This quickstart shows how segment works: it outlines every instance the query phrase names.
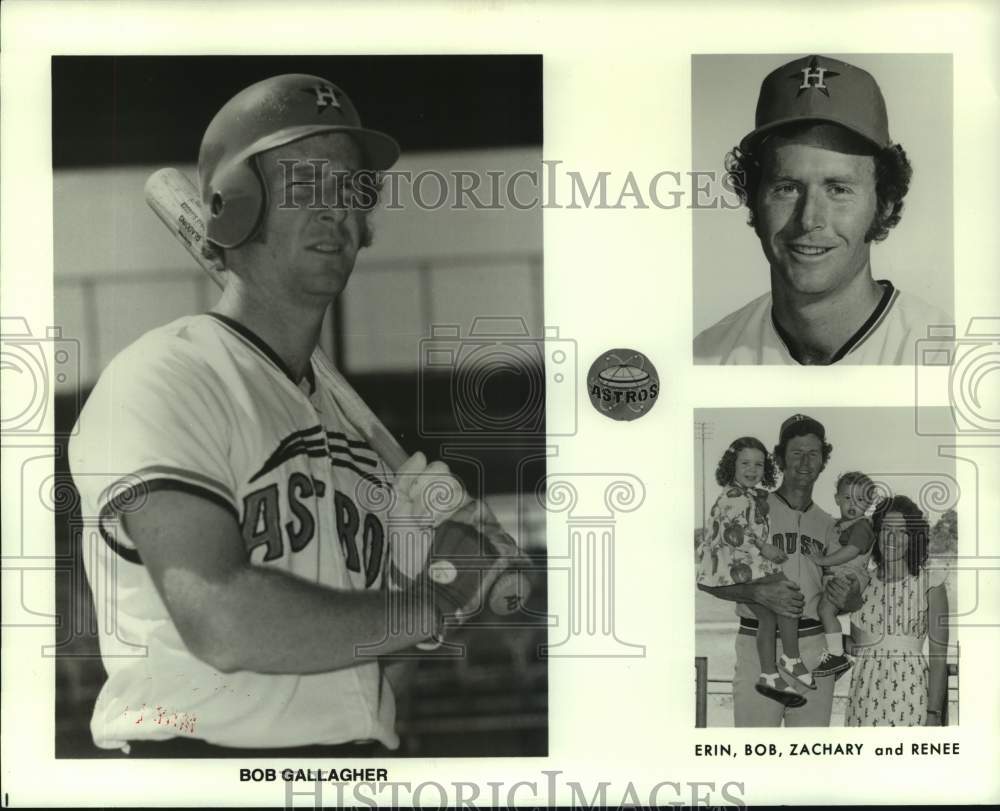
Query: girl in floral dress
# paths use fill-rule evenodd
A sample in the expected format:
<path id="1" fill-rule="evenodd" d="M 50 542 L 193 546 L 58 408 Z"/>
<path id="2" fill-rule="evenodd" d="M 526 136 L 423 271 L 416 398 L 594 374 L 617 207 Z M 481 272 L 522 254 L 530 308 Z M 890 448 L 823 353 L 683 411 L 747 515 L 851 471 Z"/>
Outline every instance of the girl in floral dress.
<path id="1" fill-rule="evenodd" d="M 872 552 L 873 576 L 864 593 L 864 605 L 852 615 L 852 652 L 856 658 L 845 720 L 846 726 L 902 726 L 941 725 L 947 697 L 946 657 L 948 641 L 946 571 L 928 563 L 929 526 L 920 509 L 907 497 L 897 496 L 880 504 L 873 521 L 877 542 Z M 929 662 L 923 650 L 928 637 Z"/>
<path id="2" fill-rule="evenodd" d="M 696 552 L 698 568 L 697 583 L 708 587 L 725 586 L 745 582 L 778 580 L 784 578 L 781 564 L 787 559 L 785 553 L 769 542 L 768 492 L 756 485 L 775 486 L 775 469 L 773 460 L 761 441 L 753 437 L 742 437 L 731 444 L 718 464 L 715 478 L 723 489 L 712 508 L 710 532 L 704 536 Z M 811 674 L 801 661 L 798 645 L 798 618 L 780 616 L 762 605 L 747 604 L 758 619 L 757 648 L 762 672 L 755 687 L 758 692 L 789 706 L 801 706 L 806 700 L 781 677 L 776 662 L 776 628 L 782 643 L 782 670 L 810 689 L 816 689 Z"/>

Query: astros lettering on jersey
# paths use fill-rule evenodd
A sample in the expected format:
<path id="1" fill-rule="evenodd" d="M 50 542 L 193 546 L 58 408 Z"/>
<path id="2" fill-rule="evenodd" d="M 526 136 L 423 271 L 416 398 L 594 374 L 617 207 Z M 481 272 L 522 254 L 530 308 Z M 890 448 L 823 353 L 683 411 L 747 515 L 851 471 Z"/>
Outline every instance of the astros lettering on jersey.
<path id="1" fill-rule="evenodd" d="M 941 311 L 917 297 L 898 291 L 889 281 L 879 280 L 884 294 L 875 310 L 829 362 L 862 365 L 898 365 L 914 363 L 917 339 L 928 339 L 928 327 L 952 324 L 952 320 Z M 769 291 L 697 335 L 694 342 L 695 364 L 717 364 L 798 365 L 772 316 L 772 295 Z"/>
<path id="2" fill-rule="evenodd" d="M 785 576 L 800 587 L 804 601 L 802 617 L 818 619 L 817 610 L 822 589 L 822 570 L 807 556 L 806 551 L 809 547 L 821 550 L 827 554 L 837 546 L 837 535 L 834 528 L 834 518 L 812 502 L 803 510 L 794 509 L 778 492 L 770 492 L 768 498 L 769 541 L 788 556 L 781 568 Z M 751 618 L 755 615 L 745 606 L 741 604 L 737 606 L 738 616 Z"/>
<path id="3" fill-rule="evenodd" d="M 112 361 L 88 399 L 70 445 L 70 464 L 86 516 L 100 516 L 101 542 L 86 559 L 87 575 L 95 598 L 103 663 L 109 675 L 95 706 L 90 730 L 98 747 L 120 748 L 130 740 L 193 736 L 217 745 L 278 747 L 374 739 L 396 749 L 394 696 L 376 661 L 332 672 L 307 675 L 268 675 L 249 672 L 220 673 L 188 652 L 133 544 L 115 515 L 136 497 L 130 485 L 187 491 L 215 501 L 235 515 L 251 562 L 337 589 L 381 589 L 387 551 L 384 513 L 388 473 L 383 462 L 347 420 L 337 403 L 338 385 L 322 352 L 314 352 L 307 380 L 295 384 L 277 355 L 249 330 L 223 316 L 209 314 L 186 317 L 146 334 Z M 172 723 L 148 722 L 156 714 Z"/>

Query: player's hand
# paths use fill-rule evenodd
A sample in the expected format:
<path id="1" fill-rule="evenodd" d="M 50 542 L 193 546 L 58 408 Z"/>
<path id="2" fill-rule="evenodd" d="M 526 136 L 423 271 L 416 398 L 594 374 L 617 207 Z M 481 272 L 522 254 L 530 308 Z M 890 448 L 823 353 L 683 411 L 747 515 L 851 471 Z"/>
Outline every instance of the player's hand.
<path id="1" fill-rule="evenodd" d="M 804 606 L 804 599 L 799 586 L 786 578 L 778 581 L 752 584 L 753 592 L 753 602 L 758 603 L 780 615 L 791 617 L 799 617 L 802 613 Z"/>
<path id="2" fill-rule="evenodd" d="M 788 558 L 787 554 L 773 544 L 765 543 L 760 546 L 760 551 L 763 558 L 774 563 L 784 563 Z"/>
<path id="3" fill-rule="evenodd" d="M 838 609 L 838 613 L 846 613 L 858 610 L 863 604 L 859 582 L 853 577 L 847 574 L 839 574 L 830 578 L 826 585 L 825 594 L 832 604 Z"/>
<path id="4" fill-rule="evenodd" d="M 520 560 L 516 544 L 504 533 L 497 535 L 483 534 L 471 523 L 449 520 L 441 524 L 436 530 L 427 569 L 419 579 L 432 594 L 435 604 L 442 615 L 459 624 L 485 609 L 493 586 L 502 573 Z"/>
<path id="5" fill-rule="evenodd" d="M 486 503 L 470 501 L 435 530 L 433 545 L 426 572 L 418 580 L 414 587 L 428 591 L 439 613 L 452 626 L 459 625 L 488 608 L 495 614 L 506 615 L 518 610 L 530 596 L 531 588 L 521 569 L 530 566 L 530 561 L 521 551 L 511 536 L 505 532 Z"/>
<path id="6" fill-rule="evenodd" d="M 407 459 L 397 470 L 394 483 L 397 499 L 393 514 L 410 515 L 430 520 L 436 526 L 452 516 L 466 501 L 466 493 L 461 483 L 450 471 L 444 462 L 436 461 L 429 464 L 424 454 L 418 451 Z"/>
<path id="7" fill-rule="evenodd" d="M 468 501 L 461 483 L 450 472 L 446 464 L 439 461 L 428 464 L 424 453 L 416 452 L 397 469 L 394 485 L 395 500 L 389 514 L 390 553 L 393 579 L 399 574 L 412 581 L 425 571 L 435 528 L 439 526 Z"/>

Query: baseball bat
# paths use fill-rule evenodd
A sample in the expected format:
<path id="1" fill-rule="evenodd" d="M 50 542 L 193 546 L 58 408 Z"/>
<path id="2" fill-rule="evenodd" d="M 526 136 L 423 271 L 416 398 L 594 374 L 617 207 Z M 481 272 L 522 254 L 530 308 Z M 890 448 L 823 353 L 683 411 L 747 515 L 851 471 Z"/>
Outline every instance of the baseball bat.
<path id="1" fill-rule="evenodd" d="M 225 268 L 218 259 L 206 251 L 206 230 L 202 212 L 200 197 L 193 183 L 179 170 L 172 168 L 162 168 L 150 175 L 145 184 L 144 191 L 146 202 L 162 222 L 184 247 L 202 270 L 221 288 L 225 283 Z M 339 391 L 338 401 L 350 421 L 394 474 L 409 455 L 334 366 L 329 364 Z M 511 613 L 528 599 L 531 591 L 530 584 L 521 572 L 510 571 L 502 573 L 490 590 L 489 605 L 495 613 L 502 615 Z M 506 602 L 512 594 L 519 597 L 515 604 Z"/>
<path id="2" fill-rule="evenodd" d="M 224 287 L 226 269 L 218 259 L 206 253 L 206 228 L 201 212 L 201 202 L 196 188 L 184 174 L 174 168 L 164 168 L 155 172 L 147 179 L 144 189 L 145 199 L 154 212 L 217 286 Z M 334 366 L 329 364 L 339 388 L 339 402 L 349 420 L 394 473 L 409 456 L 398 442 Z"/>

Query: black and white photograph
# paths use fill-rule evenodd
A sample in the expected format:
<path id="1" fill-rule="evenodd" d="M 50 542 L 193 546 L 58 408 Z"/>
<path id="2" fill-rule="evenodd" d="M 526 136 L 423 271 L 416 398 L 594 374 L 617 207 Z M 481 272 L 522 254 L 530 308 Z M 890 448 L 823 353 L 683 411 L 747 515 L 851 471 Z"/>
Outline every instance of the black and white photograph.
<path id="1" fill-rule="evenodd" d="M 914 365 L 914 342 L 954 323 L 952 136 L 952 63 L 950 54 L 869 54 L 847 55 L 697 54 L 692 57 L 692 136 L 694 168 L 710 177 L 713 194 L 693 211 L 694 361 L 699 364 L 800 365 Z"/>
<path id="2" fill-rule="evenodd" d="M 792 4 L 778 0 L 569 3 L 546 0 L 207 4 L 160 0 L 4 0 L 0 5 L 0 467 L 2 471 L 0 807 L 645 808 L 999 803 L 1000 554 L 1000 319 L 998 5 L 990 1 Z"/>
<path id="3" fill-rule="evenodd" d="M 56 467 L 66 494 L 57 517 L 56 548 L 85 568 L 86 577 L 60 578 L 56 601 L 75 621 L 57 647 L 55 752 L 60 757 L 353 757 L 546 755 L 548 678 L 537 649 L 544 640 L 544 519 L 534 494 L 545 473 L 545 378 L 540 210 L 520 211 L 494 198 L 515 173 L 538 173 L 542 137 L 540 56 L 486 57 L 55 57 L 52 62 L 56 320 L 78 342 L 79 370 L 56 394 L 57 431 L 68 439 Z"/>
<path id="4" fill-rule="evenodd" d="M 901 727 L 958 725 L 959 646 L 954 626 L 960 613 L 956 591 L 959 489 L 953 458 L 937 454 L 942 437 L 917 433 L 912 409 L 889 408 L 695 409 L 695 497 L 699 525 L 695 528 L 697 727 Z"/>

